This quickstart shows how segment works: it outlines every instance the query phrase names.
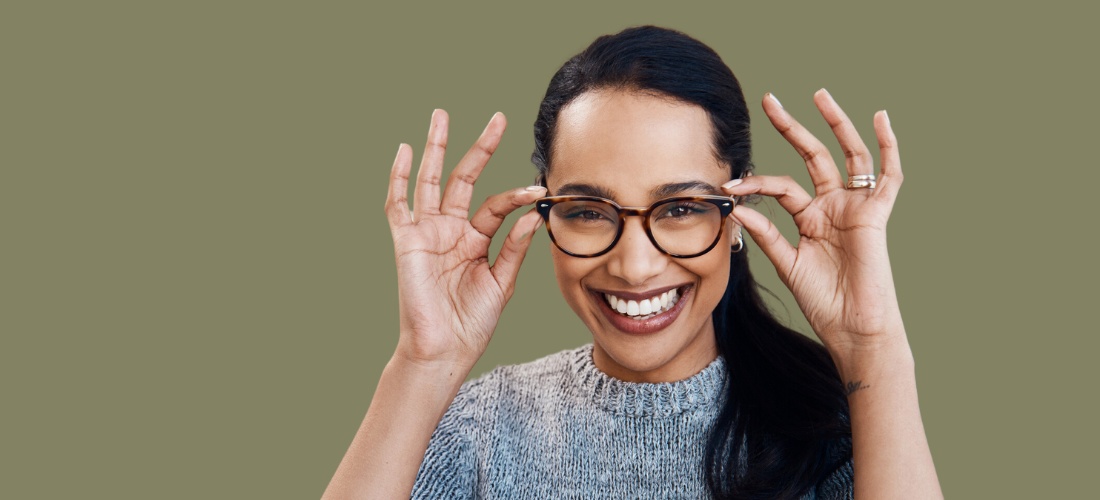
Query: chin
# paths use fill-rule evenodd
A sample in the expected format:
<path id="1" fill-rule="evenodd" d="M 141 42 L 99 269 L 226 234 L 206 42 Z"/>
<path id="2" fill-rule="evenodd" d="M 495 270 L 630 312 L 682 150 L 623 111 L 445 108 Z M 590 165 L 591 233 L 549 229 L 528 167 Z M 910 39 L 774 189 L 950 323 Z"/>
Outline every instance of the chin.
<path id="1" fill-rule="evenodd" d="M 696 301 L 693 284 L 673 287 L 678 295 L 674 303 L 652 314 L 640 315 L 637 319 L 624 316 L 611 307 L 615 299 L 609 300 L 603 291 L 589 292 L 596 307 L 597 313 L 587 315 L 595 346 L 593 354 L 597 367 L 609 375 L 626 381 L 659 382 L 679 380 L 690 377 L 714 360 L 717 351 L 710 311 L 693 311 Z"/>

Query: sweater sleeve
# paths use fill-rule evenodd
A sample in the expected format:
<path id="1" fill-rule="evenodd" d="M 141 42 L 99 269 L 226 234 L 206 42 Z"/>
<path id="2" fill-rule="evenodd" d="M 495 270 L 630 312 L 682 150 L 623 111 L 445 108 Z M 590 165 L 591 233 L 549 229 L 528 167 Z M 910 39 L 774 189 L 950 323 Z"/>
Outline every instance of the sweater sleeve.
<path id="1" fill-rule="evenodd" d="M 854 484 L 853 465 L 851 459 L 845 462 L 817 486 L 815 498 L 819 500 L 852 500 L 854 493 Z"/>
<path id="2" fill-rule="evenodd" d="M 476 467 L 476 452 L 473 433 L 475 432 L 474 409 L 475 398 L 471 394 L 473 388 L 480 384 L 476 381 L 464 384 L 438 425 L 431 438 L 415 481 L 411 498 L 416 499 L 474 499 L 477 474 Z"/>

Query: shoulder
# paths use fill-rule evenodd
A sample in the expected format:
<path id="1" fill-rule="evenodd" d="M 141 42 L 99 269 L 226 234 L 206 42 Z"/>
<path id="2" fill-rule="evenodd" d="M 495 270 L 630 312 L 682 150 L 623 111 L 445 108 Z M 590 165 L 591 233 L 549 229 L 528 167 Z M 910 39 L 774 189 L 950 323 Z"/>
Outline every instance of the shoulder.
<path id="1" fill-rule="evenodd" d="M 550 396 L 558 399 L 568 393 L 569 380 L 591 355 L 591 344 L 559 352 L 522 364 L 500 366 L 462 385 L 439 425 L 439 429 L 444 431 L 483 425 L 496 418 L 500 411 L 517 410 Z"/>
<path id="2" fill-rule="evenodd" d="M 545 409 L 558 406 L 565 392 L 559 391 L 574 369 L 577 360 L 590 355 L 590 345 L 549 355 L 528 363 L 498 367 L 479 377 L 464 383 L 432 435 L 414 486 L 413 498 L 471 498 L 475 496 L 479 456 L 487 453 L 484 448 L 491 443 L 509 439 L 535 427 L 530 424 L 543 418 Z"/>
<path id="3" fill-rule="evenodd" d="M 463 384 L 454 402 L 466 407 L 471 400 L 485 402 L 492 402 L 503 395 L 541 390 L 560 385 L 562 381 L 582 368 L 590 358 L 592 346 L 588 345 L 562 351 L 525 363 L 512 365 L 500 366 L 478 377 Z"/>

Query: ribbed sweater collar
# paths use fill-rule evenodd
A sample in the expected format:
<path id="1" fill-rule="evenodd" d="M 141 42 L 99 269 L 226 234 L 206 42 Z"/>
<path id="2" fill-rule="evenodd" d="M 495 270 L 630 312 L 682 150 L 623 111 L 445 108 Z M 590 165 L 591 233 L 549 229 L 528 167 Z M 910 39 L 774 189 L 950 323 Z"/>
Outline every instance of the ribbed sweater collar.
<path id="1" fill-rule="evenodd" d="M 588 398 L 599 408 L 616 414 L 637 417 L 666 417 L 703 407 L 713 407 L 721 397 L 726 377 L 724 359 L 720 356 L 698 373 L 689 378 L 675 382 L 659 383 L 640 383 L 623 381 L 605 374 L 596 367 L 592 358 L 592 345 L 588 344 L 572 352 L 570 362 L 573 374 L 577 379 L 573 387 L 577 388 L 581 397 Z"/>

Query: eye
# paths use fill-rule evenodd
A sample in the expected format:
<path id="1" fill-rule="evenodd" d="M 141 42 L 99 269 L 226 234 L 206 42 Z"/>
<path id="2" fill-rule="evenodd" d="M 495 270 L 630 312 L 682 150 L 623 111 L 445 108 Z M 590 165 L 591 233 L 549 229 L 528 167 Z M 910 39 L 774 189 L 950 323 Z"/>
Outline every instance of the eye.
<path id="1" fill-rule="evenodd" d="M 685 218 L 708 212 L 710 207 L 706 204 L 688 201 L 681 201 L 662 206 L 658 212 L 657 219 L 670 218 Z"/>
<path id="2" fill-rule="evenodd" d="M 605 218 L 604 215 L 594 210 L 578 210 L 567 214 L 567 218 L 574 219 L 593 220 L 591 221 L 599 220 Z"/>
<path id="3" fill-rule="evenodd" d="M 563 223 L 590 226 L 595 225 L 604 226 L 609 224 L 613 225 L 617 223 L 617 213 L 612 207 L 596 202 L 566 202 L 554 206 L 553 212 L 558 216 Z"/>

